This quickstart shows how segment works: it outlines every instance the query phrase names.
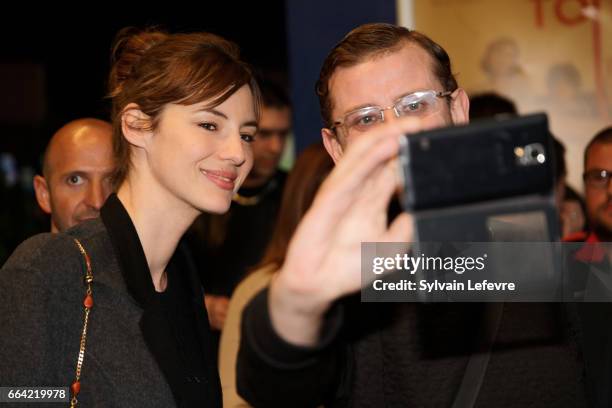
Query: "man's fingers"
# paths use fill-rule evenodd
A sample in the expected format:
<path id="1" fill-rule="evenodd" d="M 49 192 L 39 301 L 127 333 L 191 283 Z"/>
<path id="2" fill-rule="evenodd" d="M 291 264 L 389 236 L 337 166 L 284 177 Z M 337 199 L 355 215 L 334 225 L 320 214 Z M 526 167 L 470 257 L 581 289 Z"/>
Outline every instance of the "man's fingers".
<path id="1" fill-rule="evenodd" d="M 381 125 L 370 132 L 361 136 L 348 147 L 345 154 L 323 186 L 321 190 L 332 190 L 329 197 L 331 201 L 337 196 L 349 194 L 361 185 L 376 168 L 398 154 L 399 146 L 399 137 L 406 133 L 411 133 L 420 129 L 421 125 L 417 119 L 411 118 L 401 118 L 395 122 Z"/>
<path id="2" fill-rule="evenodd" d="M 382 242 L 412 242 L 414 237 L 414 220 L 412 215 L 404 212 L 399 215 L 395 218 L 390 226 L 384 235 Z"/>
<path id="3" fill-rule="evenodd" d="M 385 166 L 374 171 L 368 181 L 364 185 L 359 195 L 359 199 L 355 202 L 354 206 L 359 206 L 362 208 L 357 211 L 366 211 L 373 215 L 381 213 L 386 217 L 389 203 L 396 190 L 395 163 L 390 160 Z"/>

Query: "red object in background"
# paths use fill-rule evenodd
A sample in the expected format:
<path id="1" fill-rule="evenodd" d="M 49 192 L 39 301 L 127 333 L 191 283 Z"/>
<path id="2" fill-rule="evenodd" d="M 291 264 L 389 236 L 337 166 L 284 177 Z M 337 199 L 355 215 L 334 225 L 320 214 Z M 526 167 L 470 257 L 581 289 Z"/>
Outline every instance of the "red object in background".
<path id="1" fill-rule="evenodd" d="M 556 16 L 561 23 L 570 26 L 578 24 L 586 20 L 587 18 L 582 12 L 583 9 L 589 6 L 589 2 L 586 0 L 555 0 L 555 12 Z M 575 2 L 579 3 L 580 11 L 577 15 L 573 16 L 569 16 L 565 14 L 564 6 L 568 1 Z"/>

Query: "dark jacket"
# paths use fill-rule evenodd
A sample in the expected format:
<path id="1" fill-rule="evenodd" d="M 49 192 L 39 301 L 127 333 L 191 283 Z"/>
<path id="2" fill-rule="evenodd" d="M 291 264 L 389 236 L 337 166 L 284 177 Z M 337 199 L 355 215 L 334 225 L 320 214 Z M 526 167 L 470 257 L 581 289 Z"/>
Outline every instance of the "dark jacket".
<path id="1" fill-rule="evenodd" d="M 181 405 L 168 375 L 172 370 L 172 362 L 159 350 L 160 340 L 169 334 L 157 322 L 156 313 L 145 298 L 142 282 L 147 278 L 134 272 L 145 260 L 132 223 L 115 196 L 111 196 L 102 211 L 110 204 L 123 213 L 119 222 L 98 219 L 86 222 L 63 233 L 38 235 L 21 244 L 0 271 L 0 386 L 69 386 L 74 380 L 83 320 L 83 302 L 85 292 L 83 259 L 72 237 L 78 237 L 90 256 L 94 278 L 93 289 L 94 306 L 91 311 L 78 405 L 85 407 L 168 407 Z M 193 311 L 200 343 L 204 351 L 208 346 L 209 329 L 197 272 L 188 268 L 188 260 L 176 251 L 173 270 L 185 273 L 185 279 L 191 283 Z M 220 406 L 220 387 L 215 361 L 206 360 L 204 364 L 207 374 L 196 379 L 210 406 Z M 131 245 L 140 249 L 136 252 L 124 250 Z M 149 275 L 148 284 L 153 286 Z"/>
<path id="2" fill-rule="evenodd" d="M 336 407 L 451 407 L 463 378 L 471 353 L 477 351 L 482 321 L 487 305 L 463 303 L 448 304 L 382 303 L 360 303 L 358 296 L 342 301 L 328 316 L 320 344 L 312 348 L 295 347 L 285 342 L 275 334 L 269 319 L 266 290 L 251 302 L 244 312 L 240 352 L 237 367 L 238 393 L 256 407 L 314 407 L 320 404 Z M 505 303 L 497 336 L 475 407 L 586 407 L 581 353 L 575 335 L 575 312 L 572 305 L 549 304 Z"/>

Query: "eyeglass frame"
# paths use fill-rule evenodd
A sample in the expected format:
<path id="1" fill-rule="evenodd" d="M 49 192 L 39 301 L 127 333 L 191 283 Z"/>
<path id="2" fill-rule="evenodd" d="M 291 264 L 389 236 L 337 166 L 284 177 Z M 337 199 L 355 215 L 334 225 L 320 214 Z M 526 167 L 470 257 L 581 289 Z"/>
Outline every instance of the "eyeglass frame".
<path id="1" fill-rule="evenodd" d="M 398 113 L 397 107 L 400 101 L 401 100 L 411 95 L 421 92 L 434 92 L 434 96 L 437 98 L 447 98 L 452 99 L 452 94 L 457 90 L 449 91 L 421 90 L 417 90 L 401 96 L 397 98 L 393 104 L 389 106 L 385 107 L 381 107 L 377 105 L 366 106 L 352 110 L 344 114 L 342 118 L 333 122 L 332 126 L 329 128 L 332 132 L 337 133 L 336 130 L 339 126 L 344 126 L 347 116 L 359 111 L 366 109 L 378 108 L 382 116 L 382 122 L 385 122 L 384 113 L 387 110 L 393 109 L 396 117 L 402 117 Z M 348 129 L 344 128 L 346 129 L 348 134 Z"/>
<path id="2" fill-rule="evenodd" d="M 599 189 L 603 189 L 607 188 L 610 183 L 612 179 L 612 171 L 606 169 L 596 168 L 583 172 L 583 180 L 586 186 L 588 186 Z M 593 174 L 597 174 L 600 176 L 604 173 L 604 181 L 600 186 L 596 181 L 592 180 L 589 182 L 588 178 Z"/>

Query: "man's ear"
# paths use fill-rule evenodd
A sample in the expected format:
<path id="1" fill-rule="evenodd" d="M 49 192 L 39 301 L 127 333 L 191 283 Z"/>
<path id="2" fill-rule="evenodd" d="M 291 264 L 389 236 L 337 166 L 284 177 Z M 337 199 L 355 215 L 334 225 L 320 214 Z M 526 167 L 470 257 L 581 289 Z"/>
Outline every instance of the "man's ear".
<path id="1" fill-rule="evenodd" d="M 152 134 L 152 130 L 151 132 L 152 125 L 150 116 L 141 111 L 139 106 L 133 103 L 129 103 L 124 109 L 121 115 L 121 120 L 122 132 L 125 138 L 131 145 L 143 148 L 146 146 L 148 139 Z"/>
<path id="2" fill-rule="evenodd" d="M 51 203 L 49 190 L 46 179 L 42 176 L 36 174 L 33 180 L 33 185 L 35 192 L 36 199 L 41 209 L 47 214 L 51 214 Z"/>
<path id="3" fill-rule="evenodd" d="M 327 128 L 322 128 L 321 133 L 324 145 L 328 153 L 332 158 L 335 164 L 337 164 L 343 154 L 343 147 L 339 140 L 337 135 L 334 132 Z"/>
<path id="4" fill-rule="evenodd" d="M 451 102 L 450 108 L 452 121 L 454 125 L 467 124 L 469 121 L 469 99 L 464 89 L 458 88 L 453 92 Z"/>

